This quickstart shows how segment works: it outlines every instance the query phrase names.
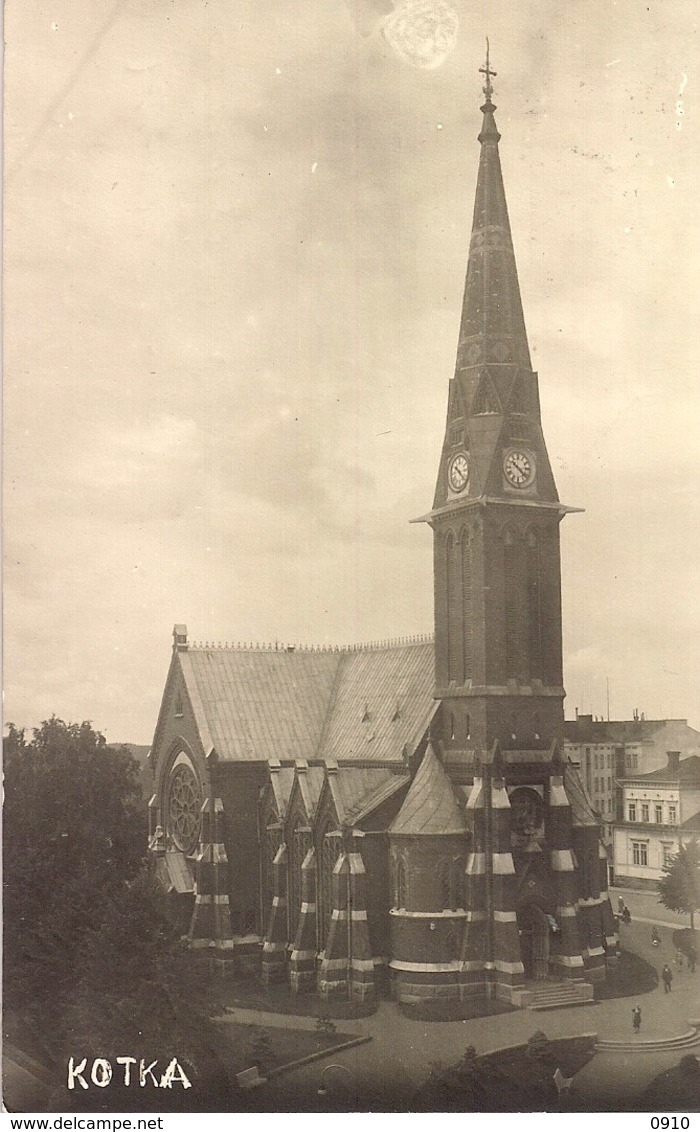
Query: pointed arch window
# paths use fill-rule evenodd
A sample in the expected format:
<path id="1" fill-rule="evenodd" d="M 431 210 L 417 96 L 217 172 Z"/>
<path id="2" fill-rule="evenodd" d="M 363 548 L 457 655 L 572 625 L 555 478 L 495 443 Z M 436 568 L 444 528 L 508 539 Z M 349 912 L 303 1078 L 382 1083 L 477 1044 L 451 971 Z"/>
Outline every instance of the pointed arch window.
<path id="1" fill-rule="evenodd" d="M 301 819 L 297 818 L 294 822 L 289 842 L 288 893 L 289 941 L 293 942 L 299 921 L 301 901 L 301 871 L 303 862 L 309 847 L 309 833 L 301 824 Z"/>
<path id="2" fill-rule="evenodd" d="M 447 612 L 448 634 L 448 680 L 462 682 L 463 667 L 461 622 L 462 618 L 462 588 L 461 547 L 460 542 L 455 540 L 453 533 L 449 531 L 446 547 L 447 553 Z"/>
<path id="3" fill-rule="evenodd" d="M 507 530 L 504 534 L 503 543 L 504 585 L 505 641 L 505 655 L 506 677 L 515 678 L 517 674 L 517 590 L 518 584 L 517 551 L 514 537 L 511 531 Z"/>
<path id="4" fill-rule="evenodd" d="M 281 826 L 276 821 L 276 814 L 269 810 L 263 827 L 265 831 L 262 858 L 261 894 L 263 931 L 266 930 L 274 895 L 274 861 L 282 842 L 282 833 Z"/>
<path id="5" fill-rule="evenodd" d="M 321 836 L 320 851 L 320 867 L 318 879 L 319 893 L 319 915 L 318 919 L 319 949 L 323 950 L 327 941 L 331 923 L 333 910 L 333 873 L 340 851 L 340 838 L 332 836 L 335 828 L 333 823 L 329 820 L 325 825 Z"/>
<path id="6" fill-rule="evenodd" d="M 441 910 L 452 910 L 453 904 L 452 861 L 444 858 L 438 862 L 437 873 L 438 889 Z"/>
<path id="7" fill-rule="evenodd" d="M 527 547 L 527 614 L 529 674 L 531 679 L 542 677 L 542 645 L 541 588 L 540 550 L 538 533 L 532 529 L 528 534 Z"/>
<path id="8" fill-rule="evenodd" d="M 395 869 L 395 889 L 394 896 L 396 909 L 407 909 L 408 897 L 407 868 L 404 857 L 399 857 L 396 862 Z"/>
<path id="9" fill-rule="evenodd" d="M 463 682 L 473 677 L 473 582 L 472 578 L 473 564 L 473 547 L 469 529 L 462 530 L 461 544 L 462 620 L 463 647 L 462 652 L 463 665 L 462 678 Z"/>

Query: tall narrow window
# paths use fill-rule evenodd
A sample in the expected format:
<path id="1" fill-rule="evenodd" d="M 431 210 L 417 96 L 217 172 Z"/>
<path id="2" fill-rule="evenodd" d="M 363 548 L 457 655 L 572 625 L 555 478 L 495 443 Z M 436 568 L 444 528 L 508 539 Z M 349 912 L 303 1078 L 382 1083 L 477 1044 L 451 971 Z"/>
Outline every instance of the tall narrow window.
<path id="1" fill-rule="evenodd" d="M 465 717 L 465 738 L 470 740 L 471 736 L 471 724 L 470 715 L 468 712 Z"/>
<path id="2" fill-rule="evenodd" d="M 289 920 L 289 942 L 294 941 L 299 920 L 301 900 L 301 870 L 304 858 L 308 849 L 308 836 L 300 826 L 299 818 L 294 823 L 289 846 L 288 880 L 289 900 L 288 912 Z"/>
<path id="3" fill-rule="evenodd" d="M 631 822 L 636 822 L 636 803 L 629 803 L 628 808 L 628 820 Z"/>
<path id="4" fill-rule="evenodd" d="M 527 608 L 528 630 L 529 674 L 531 679 L 536 678 L 542 678 L 541 601 L 540 582 L 540 552 L 538 535 L 535 531 L 531 531 L 528 536 L 527 559 Z"/>
<path id="5" fill-rule="evenodd" d="M 516 548 L 512 533 L 507 531 L 504 536 L 504 578 L 505 636 L 506 647 L 505 654 L 506 676 L 510 678 L 516 677 L 517 673 L 517 591 L 518 575 L 516 557 Z"/>
<path id="6" fill-rule="evenodd" d="M 333 824 L 329 822 L 325 825 L 320 845 L 319 908 L 318 928 L 319 934 L 319 944 L 321 951 L 325 946 L 329 933 L 333 909 L 333 871 L 337 860 L 339 849 L 339 838 L 330 836 L 333 831 Z"/>
<path id="7" fill-rule="evenodd" d="M 395 907 L 398 909 L 406 909 L 407 905 L 407 875 L 406 864 L 403 858 L 399 858 L 396 863 L 395 882 Z"/>
<path id="8" fill-rule="evenodd" d="M 447 677 L 448 682 L 454 678 L 452 670 L 452 644 L 454 633 L 454 627 L 452 623 L 452 610 L 453 572 L 454 568 L 453 555 L 454 540 L 451 530 L 445 540 L 445 600 L 446 622 L 445 634 Z"/>
<path id="9" fill-rule="evenodd" d="M 450 533 L 447 540 L 448 584 L 448 627 L 449 637 L 448 660 L 448 671 L 449 679 L 461 683 L 463 679 L 463 643 L 462 614 L 463 610 L 462 585 L 461 546 Z"/>
<path id="10" fill-rule="evenodd" d="M 473 551 L 472 542 L 469 531 L 465 529 L 462 533 L 461 544 L 462 600 L 463 661 L 463 681 L 473 677 L 473 585 L 472 579 L 473 561 Z"/>
<path id="11" fill-rule="evenodd" d="M 266 931 L 274 894 L 274 860 L 282 842 L 281 826 L 275 823 L 275 815 L 271 813 L 268 816 L 265 828 L 265 834 L 264 851 L 262 855 L 262 891 L 261 895 L 262 907 L 262 931 Z"/>

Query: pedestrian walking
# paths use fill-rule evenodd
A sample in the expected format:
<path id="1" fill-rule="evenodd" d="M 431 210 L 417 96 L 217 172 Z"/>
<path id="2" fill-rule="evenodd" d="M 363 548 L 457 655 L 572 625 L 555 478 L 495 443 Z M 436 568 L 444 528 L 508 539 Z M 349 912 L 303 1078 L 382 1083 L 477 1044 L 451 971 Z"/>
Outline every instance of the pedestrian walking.
<path id="1" fill-rule="evenodd" d="M 641 1028 L 642 1015 L 640 1006 L 636 1006 L 632 1011 L 633 1019 L 633 1027 L 635 1033 L 639 1033 Z"/>
<path id="2" fill-rule="evenodd" d="M 618 897 L 618 914 L 621 916 L 624 910 L 624 901 L 622 897 Z"/>
<path id="3" fill-rule="evenodd" d="M 625 904 L 624 906 L 622 916 L 623 921 L 625 925 L 629 926 L 631 923 L 631 914 L 629 909 Z"/>
<path id="4" fill-rule="evenodd" d="M 679 969 L 683 969 L 683 953 L 679 950 L 677 950 L 675 956 L 675 961 L 676 965 Z"/>
<path id="5" fill-rule="evenodd" d="M 665 964 L 662 970 L 662 979 L 665 993 L 669 993 L 671 990 L 671 986 L 673 978 L 673 973 L 668 964 Z"/>
<path id="6" fill-rule="evenodd" d="M 689 969 L 690 973 L 694 973 L 697 959 L 697 953 L 694 945 L 691 944 L 688 950 L 687 954 Z"/>

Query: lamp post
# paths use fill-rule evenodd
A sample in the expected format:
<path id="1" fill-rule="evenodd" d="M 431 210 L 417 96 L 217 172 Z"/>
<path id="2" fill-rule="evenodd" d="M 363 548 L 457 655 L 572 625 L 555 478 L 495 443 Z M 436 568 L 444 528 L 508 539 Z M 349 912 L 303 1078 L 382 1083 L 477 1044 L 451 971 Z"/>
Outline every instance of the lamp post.
<path id="1" fill-rule="evenodd" d="M 328 1090 L 324 1083 L 324 1076 L 331 1070 L 338 1070 L 346 1074 L 349 1082 L 349 1089 L 351 1090 L 354 1084 L 354 1077 L 348 1068 L 338 1063 L 330 1063 L 324 1067 L 321 1074 L 317 1094 L 323 1098 L 328 1094 Z"/>

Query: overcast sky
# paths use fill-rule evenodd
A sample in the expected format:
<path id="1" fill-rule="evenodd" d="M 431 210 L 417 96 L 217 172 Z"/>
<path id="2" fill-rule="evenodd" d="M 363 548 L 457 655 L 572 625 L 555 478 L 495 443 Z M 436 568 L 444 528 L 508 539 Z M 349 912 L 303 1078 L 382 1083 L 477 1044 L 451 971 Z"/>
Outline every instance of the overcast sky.
<path id="1" fill-rule="evenodd" d="M 502 160 L 533 364 L 539 373 L 545 435 L 561 499 L 586 511 L 566 518 L 562 530 L 566 707 L 605 715 L 608 676 L 612 718 L 683 716 L 699 728 L 698 325 L 698 12 L 696 0 L 292 0 L 5 0 L 5 719 L 31 727 L 54 712 L 66 720 L 89 719 L 112 740 L 151 741 L 168 666 L 173 622 L 187 622 L 191 638 L 211 641 L 345 643 L 432 631 L 432 537 L 428 526 L 408 524 L 431 504 L 456 349 L 477 166 L 484 38 L 490 36 Z"/>

